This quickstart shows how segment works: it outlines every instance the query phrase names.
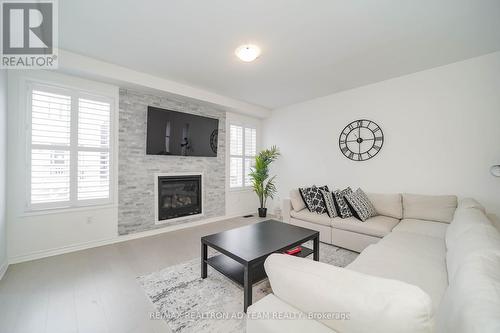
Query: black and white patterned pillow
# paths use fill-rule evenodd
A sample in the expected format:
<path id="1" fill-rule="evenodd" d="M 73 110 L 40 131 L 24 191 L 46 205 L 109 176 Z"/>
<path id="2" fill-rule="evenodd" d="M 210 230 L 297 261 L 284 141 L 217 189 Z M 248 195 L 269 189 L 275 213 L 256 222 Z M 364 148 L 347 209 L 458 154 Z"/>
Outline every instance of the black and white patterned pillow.
<path id="1" fill-rule="evenodd" d="M 331 218 L 337 217 L 338 215 L 337 211 L 335 207 L 335 201 L 332 192 L 324 190 L 321 190 L 321 191 L 325 205 L 327 214 Z"/>
<path id="2" fill-rule="evenodd" d="M 359 188 L 353 193 L 349 194 L 345 196 L 345 200 L 346 200 L 358 219 L 364 222 L 369 218 L 377 215 L 376 209 L 370 201 L 367 195 Z"/>
<path id="3" fill-rule="evenodd" d="M 348 218 L 353 216 L 353 215 L 349 207 L 349 206 L 344 198 L 345 196 L 350 194 L 353 193 L 351 188 L 347 187 L 346 189 L 342 190 L 336 190 L 332 193 L 334 197 L 335 201 L 335 205 L 339 216 L 343 219 Z"/>
<path id="4" fill-rule="evenodd" d="M 309 211 L 319 213 L 317 214 L 322 214 L 326 212 L 326 207 L 320 190 L 327 190 L 328 192 L 328 187 L 326 186 L 317 187 L 313 185 L 312 187 L 306 188 L 299 188 L 299 191 Z"/>
<path id="5" fill-rule="evenodd" d="M 299 188 L 299 192 L 308 210 L 311 211 L 312 203 L 311 199 L 309 195 L 309 190 L 312 188 L 308 187 L 304 187 L 306 188 Z"/>

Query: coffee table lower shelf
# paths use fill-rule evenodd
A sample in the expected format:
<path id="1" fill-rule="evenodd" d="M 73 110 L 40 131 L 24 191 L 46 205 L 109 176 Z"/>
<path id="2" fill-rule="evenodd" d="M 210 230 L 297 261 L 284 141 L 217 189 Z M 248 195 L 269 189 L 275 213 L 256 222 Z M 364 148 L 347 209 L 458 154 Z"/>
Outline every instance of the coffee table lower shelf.
<path id="1" fill-rule="evenodd" d="M 244 287 L 244 266 L 236 261 L 223 254 L 219 254 L 211 257 L 206 260 L 206 263 L 239 285 Z M 262 263 L 254 268 L 253 274 L 253 279 L 252 284 L 256 283 L 262 280 L 267 277 Z M 294 256 L 302 257 L 304 258 L 312 254 L 313 254 L 313 250 L 302 246 L 302 251 L 298 253 L 294 254 Z"/>

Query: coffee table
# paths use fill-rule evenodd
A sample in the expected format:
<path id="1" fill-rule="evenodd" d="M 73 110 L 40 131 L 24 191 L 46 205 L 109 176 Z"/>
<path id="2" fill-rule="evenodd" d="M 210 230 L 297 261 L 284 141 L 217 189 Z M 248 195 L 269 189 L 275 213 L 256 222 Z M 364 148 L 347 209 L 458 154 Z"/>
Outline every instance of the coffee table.
<path id="1" fill-rule="evenodd" d="M 209 265 L 239 285 L 243 286 L 244 292 L 244 313 L 252 303 L 252 286 L 266 277 L 263 263 L 268 256 L 273 253 L 280 253 L 300 245 L 305 242 L 313 239 L 313 250 L 302 246 L 302 251 L 295 256 L 306 257 L 313 253 L 313 260 L 319 261 L 319 232 L 274 220 L 266 221 L 237 228 L 206 236 L 201 238 L 201 279 L 207 278 L 207 265 Z M 208 247 L 215 249 L 222 254 L 208 257 Z"/>

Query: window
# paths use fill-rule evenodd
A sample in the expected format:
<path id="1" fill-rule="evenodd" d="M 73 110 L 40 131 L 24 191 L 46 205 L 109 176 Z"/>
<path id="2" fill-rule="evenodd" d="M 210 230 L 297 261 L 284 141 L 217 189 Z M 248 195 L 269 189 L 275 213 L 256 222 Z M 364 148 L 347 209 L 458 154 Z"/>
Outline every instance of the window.
<path id="1" fill-rule="evenodd" d="M 253 168 L 256 154 L 256 147 L 257 143 L 256 136 L 256 129 L 254 128 L 237 125 L 230 125 L 230 188 L 237 188 L 248 187 L 252 185 L 249 175 L 252 166 Z"/>
<path id="2" fill-rule="evenodd" d="M 111 202 L 111 117 L 112 103 L 110 98 L 99 96 L 90 96 L 76 90 L 64 89 L 48 86 L 32 85 L 28 92 L 30 120 L 29 143 L 30 149 L 29 194 L 28 198 L 29 208 L 34 209 L 73 207 L 107 203 Z"/>

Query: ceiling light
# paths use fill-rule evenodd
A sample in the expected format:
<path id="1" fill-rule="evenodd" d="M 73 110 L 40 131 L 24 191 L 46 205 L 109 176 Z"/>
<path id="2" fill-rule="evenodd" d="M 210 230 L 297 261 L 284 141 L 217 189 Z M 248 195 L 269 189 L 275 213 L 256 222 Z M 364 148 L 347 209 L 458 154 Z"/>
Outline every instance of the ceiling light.
<path id="1" fill-rule="evenodd" d="M 260 48 L 258 46 L 250 44 L 246 44 L 248 45 L 242 45 L 235 50 L 235 54 L 243 61 L 245 62 L 249 62 L 253 61 L 257 58 L 258 58 L 261 52 Z"/>

